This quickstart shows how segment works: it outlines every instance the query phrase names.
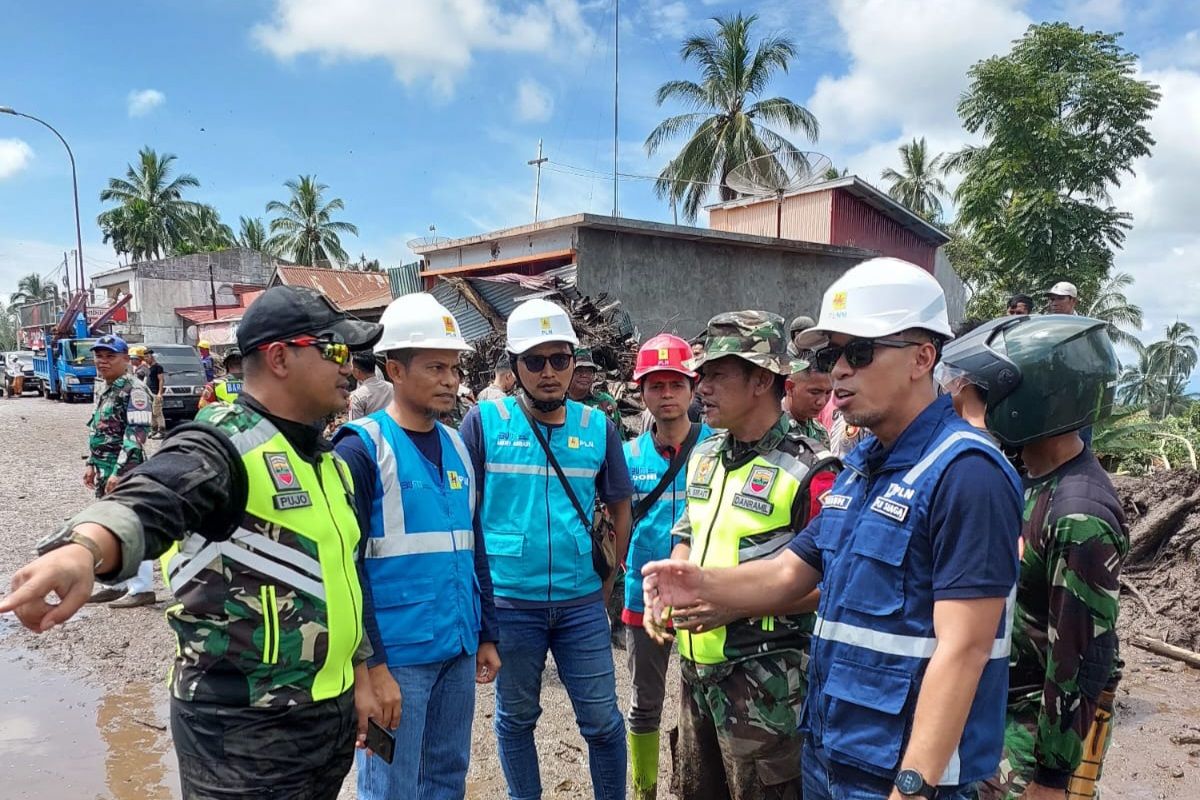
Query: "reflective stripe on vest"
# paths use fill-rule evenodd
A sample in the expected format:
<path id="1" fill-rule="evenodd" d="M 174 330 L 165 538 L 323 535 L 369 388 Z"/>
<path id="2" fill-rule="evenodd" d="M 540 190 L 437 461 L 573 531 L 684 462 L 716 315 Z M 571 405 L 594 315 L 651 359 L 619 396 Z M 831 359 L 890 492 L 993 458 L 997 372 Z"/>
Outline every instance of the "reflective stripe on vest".
<path id="1" fill-rule="evenodd" d="M 484 491 L 480 514 L 496 596 L 542 602 L 573 600 L 600 591 L 601 585 L 592 566 L 591 539 L 515 398 L 510 397 L 478 404 L 485 457 Z M 596 500 L 595 482 L 604 461 L 607 445 L 607 418 L 584 405 L 568 400 L 565 406 L 565 424 L 541 429 L 585 513 L 593 511 Z"/>
<path id="2" fill-rule="evenodd" d="M 703 567 L 729 567 L 768 557 L 784 547 L 794 534 L 791 529 L 793 504 L 809 469 L 798 458 L 778 451 L 758 456 L 739 468 L 727 472 L 718 453 L 711 447 L 696 450 L 688 466 L 688 512 L 692 535 L 689 560 Z M 677 632 L 680 656 L 704 665 L 726 662 L 727 626 L 697 634 L 681 630 Z M 762 631 L 771 632 L 773 625 L 769 618 L 761 625 Z"/>
<path id="3" fill-rule="evenodd" d="M 967 451 L 983 452 L 1002 470 L 1013 492 L 1014 510 L 1019 508 L 1020 482 L 993 442 L 962 423 L 946 399 L 937 401 L 913 423 L 919 429 L 901 436 L 883 464 L 875 466 L 868 481 L 857 451 L 828 494 L 815 536 L 823 561 L 822 596 L 811 648 L 810 689 L 804 728 L 831 759 L 885 777 L 893 776 L 904 748 L 925 668 L 938 645 L 933 623 L 932 546 L 930 539 L 930 504 L 947 466 Z M 1009 593 L 962 737 L 939 784 L 953 786 L 991 777 L 1003 745 L 1009 654 L 1015 604 L 1015 586 Z M 951 535 L 970 535 L 970 531 L 955 531 Z"/>
<path id="4" fill-rule="evenodd" d="M 434 663 L 477 650 L 480 625 L 480 601 L 476 581 L 473 524 L 477 484 L 471 460 L 459 433 L 439 423 L 434 423 L 442 446 L 442 468 L 429 462 L 385 409 L 346 424 L 346 428 L 361 438 L 377 468 L 369 528 L 366 532 L 364 568 L 372 590 L 376 620 L 389 665 L 410 665 Z"/>

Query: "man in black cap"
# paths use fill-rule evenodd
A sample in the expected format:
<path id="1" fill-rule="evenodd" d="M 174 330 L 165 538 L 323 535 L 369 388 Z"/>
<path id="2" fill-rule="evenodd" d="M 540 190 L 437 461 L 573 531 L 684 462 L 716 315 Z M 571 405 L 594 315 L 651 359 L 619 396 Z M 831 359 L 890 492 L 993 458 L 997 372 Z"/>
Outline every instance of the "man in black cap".
<path id="1" fill-rule="evenodd" d="M 168 611 L 168 621 L 178 637 L 178 653 L 171 674 L 171 722 L 184 798 L 276 797 L 334 799 L 350 766 L 355 746 L 365 744 L 368 716 L 380 716 L 364 662 L 370 651 L 362 636 L 361 592 L 354 564 L 359 536 L 347 470 L 313 424 L 347 405 L 350 351 L 371 347 L 381 334 L 380 326 L 352 319 L 311 289 L 274 286 L 249 306 L 238 332 L 245 382 L 236 402 L 210 404 L 199 413 L 196 423 L 180 427 L 153 457 L 127 475 L 105 498 L 87 508 L 37 545 L 40 557 L 14 574 L 11 593 L 0 602 L 0 613 L 14 611 L 25 626 L 39 633 L 69 619 L 89 597 L 95 577 L 110 581 L 130 577 L 143 559 L 169 554 L 164 574 L 177 600 Z M 56 605 L 45 601 L 51 591 L 62 599 Z"/>

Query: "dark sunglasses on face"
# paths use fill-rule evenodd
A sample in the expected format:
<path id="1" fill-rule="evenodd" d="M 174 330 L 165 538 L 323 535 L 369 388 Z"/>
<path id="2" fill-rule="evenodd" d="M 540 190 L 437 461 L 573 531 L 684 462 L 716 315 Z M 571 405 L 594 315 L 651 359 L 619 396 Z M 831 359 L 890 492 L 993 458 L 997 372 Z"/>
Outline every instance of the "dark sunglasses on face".
<path id="1" fill-rule="evenodd" d="M 885 338 L 870 339 L 866 338 L 851 339 L 843 346 L 829 345 L 814 352 L 814 363 L 817 370 L 830 373 L 839 360 L 844 356 L 849 366 L 856 369 L 865 367 L 873 363 L 875 348 L 879 346 L 894 348 L 905 348 L 919 345 L 919 342 Z"/>
<path id="2" fill-rule="evenodd" d="M 532 373 L 539 373 L 543 371 L 547 362 L 556 371 L 561 372 L 568 369 L 573 359 L 573 355 L 568 353 L 556 353 L 549 356 L 537 355 L 520 355 L 520 362 Z"/>
<path id="3" fill-rule="evenodd" d="M 303 336 L 287 340 L 279 343 L 294 347 L 315 347 L 319 349 L 323 359 L 334 363 L 340 366 L 345 365 L 350 360 L 350 347 L 344 343 L 332 342 L 309 336 Z M 266 343 L 258 346 L 258 350 L 264 350 L 270 347 L 272 343 Z"/>

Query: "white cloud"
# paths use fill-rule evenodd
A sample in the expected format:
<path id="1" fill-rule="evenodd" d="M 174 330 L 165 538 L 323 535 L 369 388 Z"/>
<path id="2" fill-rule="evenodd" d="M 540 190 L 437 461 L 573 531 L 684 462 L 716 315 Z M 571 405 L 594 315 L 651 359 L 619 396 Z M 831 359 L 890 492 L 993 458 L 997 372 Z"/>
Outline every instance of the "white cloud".
<path id="1" fill-rule="evenodd" d="M 1125 11 L 1123 0 L 1063 0 L 1056 12 L 1052 14 L 1053 18 L 1064 19 L 1077 26 L 1098 27 L 1119 25 L 1125 20 Z"/>
<path id="2" fill-rule="evenodd" d="M 687 5 L 683 0 L 676 0 L 667 4 L 648 6 L 646 12 L 647 22 L 657 37 L 675 40 L 680 40 L 690 33 L 691 14 Z"/>
<path id="3" fill-rule="evenodd" d="M 0 139 L 0 180 L 4 180 L 13 176 L 25 169 L 33 158 L 33 150 L 27 143 L 19 139 L 13 138 L 9 139 Z"/>
<path id="4" fill-rule="evenodd" d="M 165 103 L 166 97 L 162 91 L 152 89 L 130 91 L 127 100 L 128 116 L 133 117 L 144 116 Z"/>
<path id="5" fill-rule="evenodd" d="M 517 87 L 516 104 L 517 118 L 526 122 L 544 122 L 551 117 L 554 104 L 553 98 L 546 88 L 533 79 L 527 78 L 521 80 Z"/>
<path id="6" fill-rule="evenodd" d="M 821 144 L 835 151 L 857 143 L 870 143 L 904 126 L 915 131 L 961 130 L 956 113 L 957 99 L 967 84 L 967 69 L 977 61 L 1008 50 L 1012 40 L 1019 36 L 1030 21 L 1016 0 L 836 0 L 833 10 L 843 33 L 851 64 L 846 75 L 821 77 L 808 104 L 822 125 Z"/>
<path id="7" fill-rule="evenodd" d="M 448 94 L 471 64 L 474 53 L 486 51 L 550 54 L 590 47 L 593 35 L 583 18 L 578 0 L 544 0 L 515 7 L 495 0 L 425 0 L 398 4 L 392 0 L 348 0 L 336 4 L 321 0 L 276 0 L 272 21 L 255 26 L 252 36 L 278 59 L 289 59 L 312 53 L 329 63 L 345 60 L 385 59 L 391 64 L 396 78 L 410 87 L 429 80 L 441 94 Z"/>

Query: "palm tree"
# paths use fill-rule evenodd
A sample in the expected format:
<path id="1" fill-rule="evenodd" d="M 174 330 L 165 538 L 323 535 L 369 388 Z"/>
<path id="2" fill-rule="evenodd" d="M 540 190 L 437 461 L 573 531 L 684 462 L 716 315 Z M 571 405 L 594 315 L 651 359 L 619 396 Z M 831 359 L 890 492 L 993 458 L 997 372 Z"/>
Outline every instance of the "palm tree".
<path id="1" fill-rule="evenodd" d="M 1110 338 L 1114 344 L 1121 344 L 1131 347 L 1140 353 L 1145 347 L 1137 336 L 1123 328 L 1141 329 L 1143 322 L 1143 315 L 1140 307 L 1129 302 L 1124 292 L 1134 281 L 1133 276 L 1123 272 L 1117 272 L 1112 274 L 1101 283 L 1094 300 L 1087 308 L 1086 316 L 1104 321 Z"/>
<path id="2" fill-rule="evenodd" d="M 1187 396 L 1184 390 L 1188 380 L 1197 363 L 1200 340 L 1191 325 L 1177 321 L 1166 327 L 1164 339 L 1150 345 L 1146 350 L 1154 372 L 1158 377 L 1162 387 L 1162 399 L 1155 401 L 1155 410 L 1166 416 L 1172 408 L 1184 402 Z"/>
<path id="3" fill-rule="evenodd" d="M 948 193 L 947 187 L 938 175 L 944 174 L 943 154 L 939 154 L 930 160 L 925 137 L 921 137 L 899 147 L 902 165 L 902 172 L 886 167 L 881 174 L 882 179 L 891 183 L 887 193 L 894 199 L 902 203 L 919 216 L 932 221 L 941 216 L 942 206 L 939 196 Z"/>
<path id="4" fill-rule="evenodd" d="M 219 213 L 212 205 L 198 204 L 187 218 L 188 228 L 185 241 L 178 244 L 172 251 L 176 254 L 184 254 L 198 252 L 211 252 L 228 248 L 234 246 L 235 240 L 232 228 L 221 221 Z"/>
<path id="5" fill-rule="evenodd" d="M 127 253 L 135 259 L 157 257 L 170 253 L 187 238 L 189 218 L 194 212 L 195 204 L 182 198 L 185 189 L 199 187 L 199 182 L 192 174 L 184 173 L 172 178 L 172 167 L 177 157 L 172 154 L 158 154 L 148 146 L 140 150 L 137 163 L 128 165 L 125 178 L 111 178 L 99 197 L 102 202 L 116 202 L 118 206 L 100 214 L 97 221 L 104 234 L 105 242 L 112 241 L 118 254 Z"/>
<path id="6" fill-rule="evenodd" d="M 19 279 L 16 291 L 10 295 L 9 302 L 10 309 L 25 304 L 48 300 L 58 301 L 59 295 L 59 287 L 52 281 L 44 281 L 37 273 L 31 273 Z"/>
<path id="7" fill-rule="evenodd" d="M 339 238 L 340 233 L 358 234 L 358 228 L 351 223 L 332 220 L 332 212 L 344 210 L 344 203 L 339 197 L 324 203 L 323 192 L 329 187 L 316 181 L 316 176 L 301 175 L 298 180 L 288 180 L 284 185 L 292 192 L 288 202 L 272 201 L 267 204 L 266 212 L 279 214 L 270 223 L 271 237 L 268 243 L 297 264 L 311 266 L 322 260 L 344 263 L 348 258 Z"/>
<path id="8" fill-rule="evenodd" d="M 722 201 L 737 197 L 725 182 L 730 171 L 756 157 L 773 154 L 783 173 L 808 167 L 800 150 L 781 134 L 765 126 L 772 124 L 795 130 L 815 142 L 819 132 L 818 120 L 806 108 L 784 97 L 763 97 L 775 72 L 788 72 L 789 60 L 796 56 L 796 47 L 789 38 L 774 33 L 752 46 L 749 33 L 758 16 L 739 15 L 729 18 L 714 18 L 718 29 L 711 34 L 688 37 L 681 46 L 680 57 L 685 62 L 695 62 L 703 81 L 673 80 L 662 84 L 655 95 L 658 105 L 675 98 L 691 108 L 689 112 L 667 118 L 651 132 L 644 145 L 651 157 L 667 142 L 680 136 L 688 137 L 681 150 L 661 172 L 654 188 L 658 198 L 669 200 L 673 206 L 682 202 L 683 217 L 694 222 L 711 184 L 716 184 Z"/>
<path id="9" fill-rule="evenodd" d="M 275 255 L 274 249 L 270 246 L 266 227 L 261 218 L 240 216 L 239 220 L 240 228 L 236 242 L 238 246 L 263 253 L 267 255 Z"/>
<path id="10" fill-rule="evenodd" d="M 1140 348 L 1137 365 L 1126 365 L 1118 377 L 1117 398 L 1121 404 L 1129 406 L 1150 406 L 1162 392 L 1162 382 L 1160 376 L 1156 371 L 1153 360 L 1146 348 Z"/>
<path id="11" fill-rule="evenodd" d="M 822 175 L 822 179 L 827 181 L 834 180 L 849 176 L 848 169 L 844 168 L 839 171 L 837 168 L 831 165 Z"/>

